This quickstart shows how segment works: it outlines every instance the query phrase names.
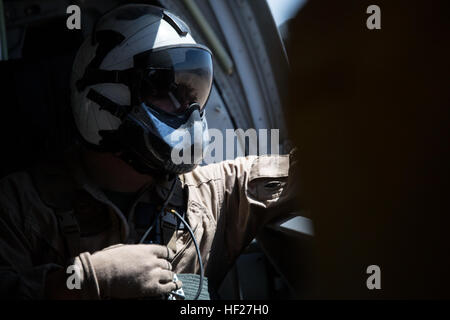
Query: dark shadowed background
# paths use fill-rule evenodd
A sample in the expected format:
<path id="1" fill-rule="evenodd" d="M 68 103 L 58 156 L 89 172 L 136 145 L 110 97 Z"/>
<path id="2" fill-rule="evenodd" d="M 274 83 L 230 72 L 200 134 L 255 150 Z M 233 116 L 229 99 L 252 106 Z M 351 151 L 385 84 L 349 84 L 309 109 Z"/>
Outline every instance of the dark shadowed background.
<path id="1" fill-rule="evenodd" d="M 315 243 L 317 290 L 313 296 L 323 298 L 450 298 L 449 179 L 449 147 L 450 1 L 347 1 L 317 0 L 306 3 L 291 26 L 290 60 L 292 69 L 290 81 L 290 98 L 286 117 L 291 133 L 299 149 L 299 160 L 302 179 L 301 203 L 311 211 L 315 227 Z M 366 25 L 366 7 L 376 3 L 381 9 L 381 30 L 367 30 Z M 373 264 L 381 267 L 381 290 L 368 290 L 366 286 L 366 267 Z"/>

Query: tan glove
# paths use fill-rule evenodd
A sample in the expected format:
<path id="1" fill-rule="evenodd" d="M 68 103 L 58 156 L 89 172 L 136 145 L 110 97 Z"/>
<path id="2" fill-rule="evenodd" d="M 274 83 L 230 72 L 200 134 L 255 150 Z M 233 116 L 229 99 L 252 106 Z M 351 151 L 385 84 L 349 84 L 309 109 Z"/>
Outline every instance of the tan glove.
<path id="1" fill-rule="evenodd" d="M 173 259 L 173 254 L 166 246 L 143 244 L 135 245 L 116 245 L 97 252 L 91 255 L 88 253 L 83 253 L 75 259 L 75 263 L 82 266 L 82 275 L 81 288 L 83 298 L 92 299 L 123 299 L 140 298 L 161 296 L 181 287 L 181 281 L 173 282 L 173 276 L 172 267 L 169 261 Z"/>

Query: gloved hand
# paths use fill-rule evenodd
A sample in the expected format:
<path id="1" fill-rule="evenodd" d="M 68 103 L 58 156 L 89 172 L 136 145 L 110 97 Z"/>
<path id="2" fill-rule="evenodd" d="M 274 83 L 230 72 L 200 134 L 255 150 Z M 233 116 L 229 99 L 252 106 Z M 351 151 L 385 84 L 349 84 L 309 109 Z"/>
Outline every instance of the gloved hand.
<path id="1" fill-rule="evenodd" d="M 75 263 L 82 266 L 82 279 L 81 283 L 82 297 L 90 299 L 105 299 L 109 298 L 120 299 L 140 298 L 161 296 L 181 287 L 181 281 L 173 282 L 173 276 L 172 267 L 169 261 L 173 259 L 173 253 L 164 246 L 148 244 L 139 244 L 135 245 L 116 245 L 97 252 L 91 255 L 88 253 L 83 253 L 75 259 Z"/>

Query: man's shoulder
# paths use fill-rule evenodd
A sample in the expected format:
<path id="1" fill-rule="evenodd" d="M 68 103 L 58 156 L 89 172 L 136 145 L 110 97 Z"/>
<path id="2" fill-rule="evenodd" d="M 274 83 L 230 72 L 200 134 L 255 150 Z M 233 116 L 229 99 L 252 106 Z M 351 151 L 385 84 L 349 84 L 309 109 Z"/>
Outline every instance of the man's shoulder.
<path id="1" fill-rule="evenodd" d="M 24 170 L 11 173 L 0 179 L 0 201 L 3 205 L 3 202 L 14 202 L 19 201 L 24 198 L 28 194 L 32 194 L 36 191 L 30 174 L 28 171 Z"/>
<path id="2" fill-rule="evenodd" d="M 184 184 L 192 185 L 197 185 L 208 182 L 208 181 L 219 178 L 217 170 L 217 164 L 212 164 L 208 165 L 202 166 L 197 166 L 194 170 L 180 175 L 180 179 L 184 182 Z"/>
<path id="3" fill-rule="evenodd" d="M 29 212 L 47 212 L 53 207 L 57 207 L 54 202 L 61 202 L 67 194 L 73 184 L 71 176 L 59 157 L 51 160 L 46 159 L 26 169 L 11 173 L 0 179 L 0 206 L 3 212 L 7 211 L 12 212 L 16 215 L 23 215 Z"/>
<path id="4" fill-rule="evenodd" d="M 224 185 L 228 182 L 233 181 L 240 175 L 249 170 L 253 162 L 258 157 L 254 156 L 248 156 L 246 157 L 241 157 L 231 160 L 225 160 L 220 162 L 198 166 L 193 170 L 187 173 L 180 175 L 180 178 L 183 183 L 188 186 L 194 186 L 199 187 L 203 186 Z"/>
<path id="5" fill-rule="evenodd" d="M 253 156 L 239 157 L 233 160 L 227 160 L 220 162 L 203 166 L 199 166 L 192 171 L 179 176 L 185 185 L 196 186 L 211 184 L 210 182 L 215 182 L 215 184 L 232 185 L 237 181 L 243 182 L 247 180 L 251 181 L 260 178 L 279 178 L 288 176 L 290 157 L 288 153 L 284 155 L 269 155 Z"/>
<path id="6" fill-rule="evenodd" d="M 23 226 L 26 221 L 30 221 L 30 212 L 37 212 L 32 208 L 37 207 L 42 207 L 42 203 L 30 176 L 29 172 L 25 171 L 20 171 L 11 173 L 1 179 L 0 180 L 0 218 L 6 223 L 13 224 L 19 226 Z"/>
<path id="7" fill-rule="evenodd" d="M 43 243 L 52 246 L 55 250 L 59 250 L 59 239 L 54 237 L 58 230 L 58 225 L 54 209 L 50 207 L 43 201 L 34 181 L 31 173 L 26 170 L 12 173 L 0 179 L 0 228 L 6 232 L 0 235 L 4 241 L 20 241 L 24 246 L 32 248 L 37 248 Z"/>

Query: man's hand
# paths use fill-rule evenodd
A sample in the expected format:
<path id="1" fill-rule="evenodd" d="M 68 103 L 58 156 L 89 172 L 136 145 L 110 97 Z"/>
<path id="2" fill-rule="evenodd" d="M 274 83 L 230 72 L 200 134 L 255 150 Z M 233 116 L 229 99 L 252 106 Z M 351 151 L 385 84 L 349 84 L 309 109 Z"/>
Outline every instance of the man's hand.
<path id="1" fill-rule="evenodd" d="M 82 289 L 86 297 L 95 297 L 103 299 L 108 298 L 121 299 L 140 298 L 161 296 L 181 287 L 181 282 L 173 282 L 173 276 L 172 267 L 169 261 L 173 259 L 173 255 L 167 247 L 158 245 L 140 244 L 136 245 L 116 245 L 97 252 L 91 255 L 88 253 L 83 253 L 77 258 L 84 269 L 82 285 Z"/>

